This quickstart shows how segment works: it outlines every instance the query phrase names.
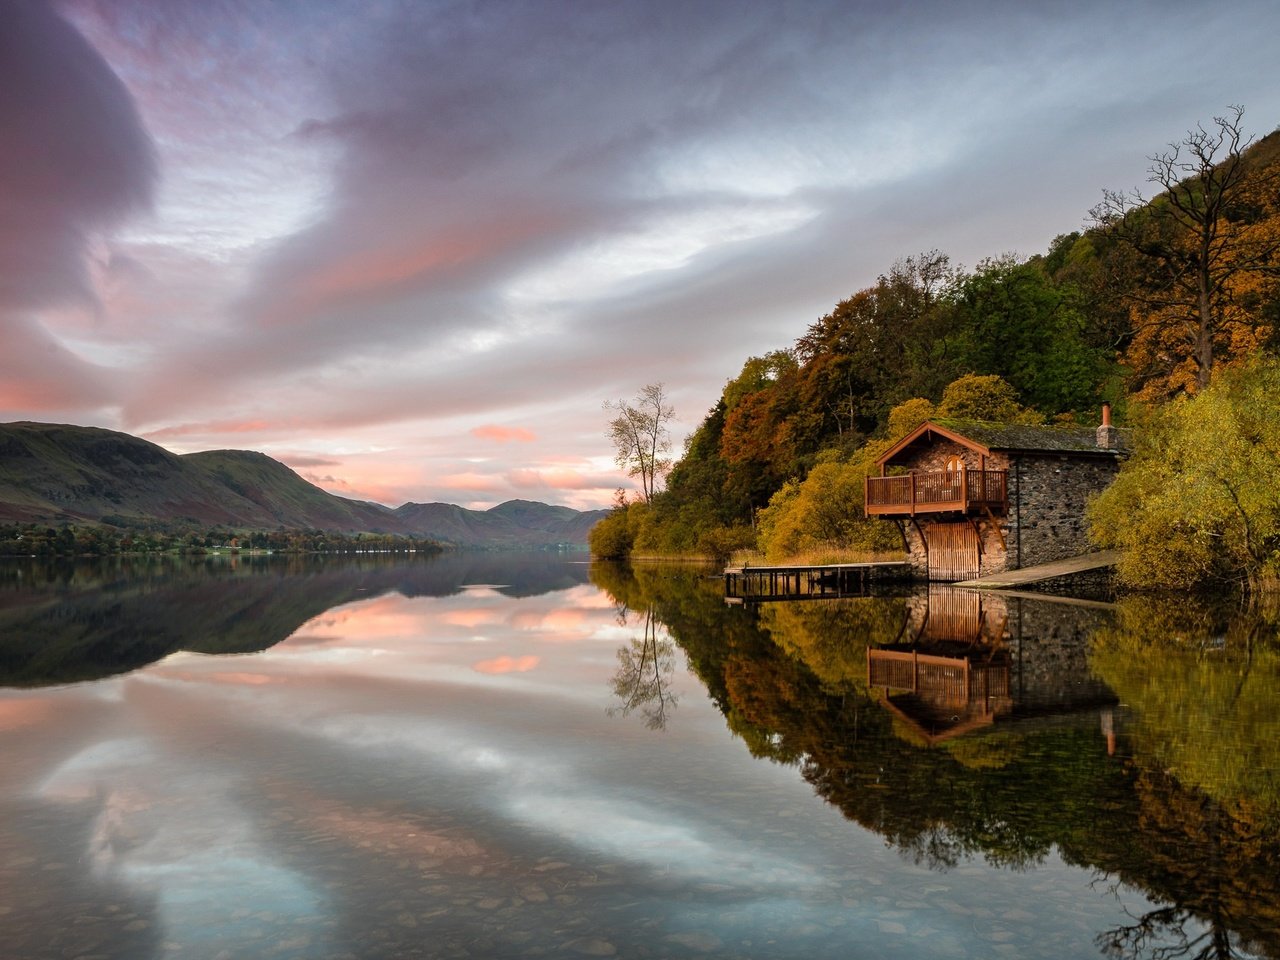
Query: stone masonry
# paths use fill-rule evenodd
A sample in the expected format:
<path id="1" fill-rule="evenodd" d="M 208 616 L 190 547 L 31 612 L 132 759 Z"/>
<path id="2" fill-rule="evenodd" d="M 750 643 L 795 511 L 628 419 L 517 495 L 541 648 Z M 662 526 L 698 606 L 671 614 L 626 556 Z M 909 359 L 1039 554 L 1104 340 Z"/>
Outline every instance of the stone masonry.
<path id="1" fill-rule="evenodd" d="M 917 443 L 892 460 L 893 466 L 921 473 L 942 472 L 956 456 L 970 469 L 1007 470 L 1008 508 L 1006 514 L 979 512 L 969 516 L 917 514 L 915 521 L 899 519 L 912 568 L 921 576 L 928 576 L 927 550 L 921 537 L 936 540 L 941 525 L 963 525 L 970 528 L 980 544 L 978 575 L 994 574 L 1076 556 L 1089 550 L 1085 511 L 1088 501 L 1108 486 L 1120 467 L 1114 448 L 1099 447 L 1074 450 L 997 449 L 993 443 L 985 457 L 975 448 L 935 434 L 930 441 Z"/>

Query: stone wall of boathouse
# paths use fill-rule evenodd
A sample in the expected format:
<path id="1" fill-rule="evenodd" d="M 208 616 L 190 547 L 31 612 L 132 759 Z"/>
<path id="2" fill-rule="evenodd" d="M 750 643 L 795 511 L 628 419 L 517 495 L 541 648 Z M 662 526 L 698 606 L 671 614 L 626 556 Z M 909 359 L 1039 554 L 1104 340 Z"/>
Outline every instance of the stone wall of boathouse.
<path id="1" fill-rule="evenodd" d="M 1008 477 L 1009 507 L 1004 523 L 1010 557 L 1007 569 L 1023 568 L 1080 555 L 1090 550 L 1085 512 L 1088 503 L 1114 480 L 1120 465 L 1114 457 L 1065 454 L 1040 454 L 1022 453 L 1013 458 Z"/>

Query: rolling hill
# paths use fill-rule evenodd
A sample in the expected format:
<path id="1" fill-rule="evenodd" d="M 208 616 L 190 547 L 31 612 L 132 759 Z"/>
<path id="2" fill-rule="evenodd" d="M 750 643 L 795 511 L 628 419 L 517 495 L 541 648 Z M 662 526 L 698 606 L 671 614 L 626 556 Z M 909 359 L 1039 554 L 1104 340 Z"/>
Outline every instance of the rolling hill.
<path id="1" fill-rule="evenodd" d="M 518 499 L 481 512 L 443 503 L 408 503 L 396 509 L 333 495 L 308 482 L 285 465 L 259 452 L 225 450 L 176 455 L 153 443 L 127 434 L 98 428 L 28 422 L 0 424 L 0 522 L 144 524 L 222 526 L 238 529 L 318 529 L 326 531 L 384 533 L 431 538 L 460 546 L 516 548 L 585 543 L 587 531 L 606 511 L 581 511 Z"/>

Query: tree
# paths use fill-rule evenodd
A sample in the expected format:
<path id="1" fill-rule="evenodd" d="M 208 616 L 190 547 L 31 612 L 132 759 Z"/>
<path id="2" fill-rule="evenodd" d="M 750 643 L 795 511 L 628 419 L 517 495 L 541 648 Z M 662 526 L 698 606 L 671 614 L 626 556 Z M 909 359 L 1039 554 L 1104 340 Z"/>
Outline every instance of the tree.
<path id="1" fill-rule="evenodd" d="M 796 343 L 795 354 L 801 365 L 797 387 L 801 407 L 819 419 L 818 446 L 826 445 L 830 438 L 852 434 L 865 436 L 881 426 L 890 407 L 914 395 L 932 395 L 962 370 L 955 369 L 950 332 L 951 311 L 946 308 L 946 293 L 958 277 L 946 255 L 936 250 L 899 260 L 875 285 L 855 293 L 809 327 Z"/>
<path id="2" fill-rule="evenodd" d="M 648 384 L 638 393 L 633 403 L 629 404 L 621 400 L 604 402 L 604 410 L 617 415 L 609 422 L 609 435 L 616 449 L 616 462 L 618 466 L 627 468 L 629 477 L 640 477 L 642 498 L 647 503 L 651 502 L 657 490 L 657 485 L 670 469 L 671 461 L 667 455 L 670 449 L 670 424 L 676 414 L 665 394 L 663 383 Z"/>
<path id="3" fill-rule="evenodd" d="M 644 613 L 643 639 L 635 637 L 617 650 L 619 667 L 611 681 L 611 687 L 619 702 L 618 706 L 607 709 L 608 715 L 628 717 L 633 711 L 640 710 L 649 730 L 665 730 L 668 714 L 678 706 L 678 696 L 671 685 L 676 663 L 676 646 L 669 636 L 659 636 L 660 624 L 650 606 Z M 627 613 L 624 607 L 619 617 L 625 626 Z"/>
<path id="4" fill-rule="evenodd" d="M 879 471 L 874 460 L 891 445 L 888 440 L 876 440 L 864 446 L 848 459 L 822 459 L 803 481 L 791 479 L 776 492 L 758 516 L 759 544 L 770 560 L 779 561 L 802 555 L 838 556 L 843 552 L 875 553 L 900 550 L 901 537 L 893 525 L 865 517 L 864 511 L 864 483 L 866 477 Z"/>
<path id="5" fill-rule="evenodd" d="M 952 294 L 958 345 L 964 368 L 977 373 L 996 374 L 1006 379 L 1029 404 L 1048 413 L 1093 410 L 1101 385 L 1107 373 L 1110 350 L 1087 342 L 1087 320 L 1079 293 L 1073 284 L 1055 284 L 1040 257 L 1023 263 L 1008 255 L 983 261 L 974 273 L 958 281 Z"/>
<path id="6" fill-rule="evenodd" d="M 999 376 L 970 374 L 961 377 L 949 384 L 943 392 L 941 401 L 936 410 L 936 415 L 943 418 L 1029 424 L 1043 423 L 1043 417 L 1039 412 L 1022 406 L 1018 401 L 1016 390 Z"/>
<path id="7" fill-rule="evenodd" d="M 1234 106 L 1226 116 L 1215 117 L 1209 130 L 1199 125 L 1166 151 L 1150 156 L 1149 179 L 1161 191 L 1149 202 L 1140 191 L 1104 191 L 1103 201 L 1090 211 L 1092 219 L 1137 254 L 1146 275 L 1143 282 L 1130 294 L 1137 317 L 1129 358 L 1137 367 L 1155 367 L 1161 392 L 1197 391 L 1208 387 L 1218 351 L 1226 346 L 1244 354 L 1266 339 L 1258 323 L 1241 307 L 1251 280 L 1275 273 L 1280 252 L 1280 233 L 1265 222 L 1264 209 L 1274 203 L 1273 188 L 1280 173 L 1276 168 L 1250 164 L 1243 153 L 1252 143 L 1240 130 L 1244 107 Z"/>
<path id="8" fill-rule="evenodd" d="M 1089 506 L 1091 534 L 1098 546 L 1121 549 L 1118 577 L 1131 586 L 1182 589 L 1217 580 L 1233 580 L 1264 588 L 1280 580 L 1280 488 L 1274 479 L 1280 474 L 1280 361 L 1262 358 L 1249 366 L 1222 370 L 1203 393 L 1165 405 L 1138 431 L 1136 448 L 1114 483 Z"/>

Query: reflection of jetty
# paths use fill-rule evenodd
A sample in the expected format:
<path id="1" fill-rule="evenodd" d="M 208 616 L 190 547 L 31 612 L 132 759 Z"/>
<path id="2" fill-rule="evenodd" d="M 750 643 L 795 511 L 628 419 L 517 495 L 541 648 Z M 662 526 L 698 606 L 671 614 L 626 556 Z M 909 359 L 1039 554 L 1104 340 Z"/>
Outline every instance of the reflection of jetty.
<path id="1" fill-rule="evenodd" d="M 817 565 L 770 566 L 726 568 L 724 572 L 726 602 L 735 604 L 782 600 L 791 600 L 866 596 L 871 584 L 910 579 L 910 566 L 905 562 L 848 563 Z"/>

